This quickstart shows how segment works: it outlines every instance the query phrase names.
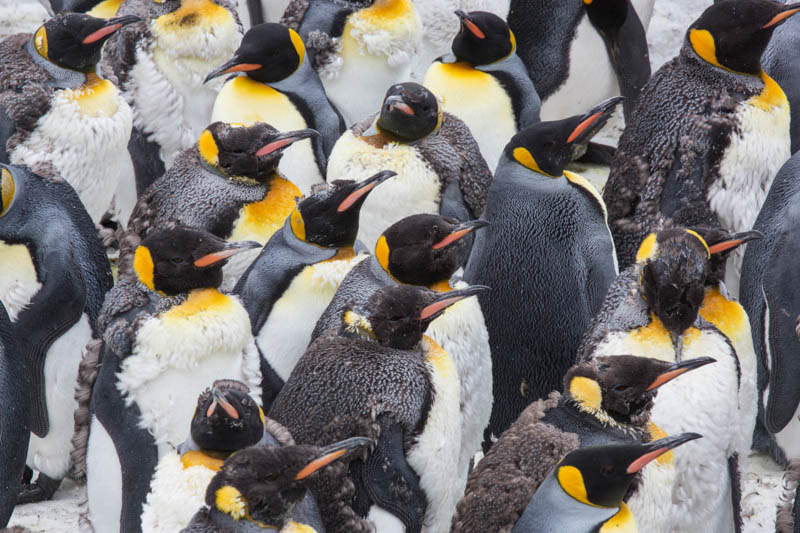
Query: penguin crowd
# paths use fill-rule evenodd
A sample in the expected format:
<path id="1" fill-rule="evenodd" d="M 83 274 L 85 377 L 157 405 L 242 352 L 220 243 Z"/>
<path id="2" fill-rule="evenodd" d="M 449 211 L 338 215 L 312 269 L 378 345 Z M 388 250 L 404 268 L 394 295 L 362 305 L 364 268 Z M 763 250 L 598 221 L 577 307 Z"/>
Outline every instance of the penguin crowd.
<path id="1" fill-rule="evenodd" d="M 66 478 L 86 487 L 77 521 L 80 531 L 100 533 L 741 533 L 745 528 L 743 485 L 751 453 L 766 454 L 785 470 L 781 496 L 770 503 L 775 533 L 800 533 L 800 15 L 800 3 L 780 0 L 716 0 L 687 28 L 680 54 L 651 73 L 646 33 L 655 0 L 42 0 L 51 16 L 36 29 L 0 40 L 0 530 L 15 531 L 14 508 L 52 499 Z M 592 140 L 616 113 L 625 126 L 615 147 Z M 593 164 L 609 175 L 600 191 L 578 172 Z"/>

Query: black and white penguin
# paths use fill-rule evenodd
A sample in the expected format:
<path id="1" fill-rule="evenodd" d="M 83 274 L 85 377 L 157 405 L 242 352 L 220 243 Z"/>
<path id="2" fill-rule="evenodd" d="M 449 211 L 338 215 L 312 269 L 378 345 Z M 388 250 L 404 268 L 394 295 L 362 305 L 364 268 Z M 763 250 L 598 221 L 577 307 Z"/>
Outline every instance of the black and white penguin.
<path id="1" fill-rule="evenodd" d="M 558 0 L 511 0 L 507 21 L 517 40 L 518 54 L 524 63 L 542 101 L 542 120 L 556 120 L 592 105 L 596 101 L 620 94 L 625 97 L 624 107 L 626 119 L 634 108 L 638 95 L 650 76 L 650 66 L 644 21 L 649 21 L 654 0 L 587 0 L 581 2 L 565 2 Z"/>
<path id="2" fill-rule="evenodd" d="M 34 34 L 20 34 L 9 37 L 0 43 L 0 162 L 31 165 L 46 163 L 52 165 L 60 176 L 74 187 L 94 222 L 98 223 L 109 208 L 118 187 L 133 186 L 134 180 L 132 162 L 126 151 L 130 137 L 133 117 L 132 111 L 115 85 L 97 75 L 96 70 L 103 46 L 122 27 L 138 21 L 136 16 L 126 16 L 105 20 L 78 13 L 56 15 L 39 27 Z M 132 204 L 130 198 L 126 210 L 118 212 L 126 223 Z"/>
<path id="3" fill-rule="evenodd" d="M 790 128 L 791 136 L 791 151 L 792 155 L 800 149 L 800 63 L 796 61 L 795 52 L 800 46 L 800 18 L 792 17 L 787 20 L 776 29 L 762 58 L 762 64 L 765 72 L 777 82 L 784 91 L 790 104 L 791 122 Z"/>
<path id="4" fill-rule="evenodd" d="M 626 268 L 634 262 L 639 243 L 651 232 L 672 226 L 720 226 L 735 233 L 750 230 L 778 169 L 790 156 L 789 105 L 783 90 L 761 68 L 761 57 L 775 28 L 782 22 L 800 10 L 800 4 L 783 4 L 768 0 L 725 0 L 709 7 L 689 28 L 680 54 L 656 72 L 641 93 L 639 102 L 621 138 L 604 193 L 621 267 Z M 727 272 L 729 289 L 734 296 L 738 294 L 741 253 L 736 253 Z"/>
<path id="5" fill-rule="evenodd" d="M 357 492 L 349 507 L 334 506 L 331 501 L 339 491 L 337 486 L 320 484 L 314 489 L 328 533 L 353 530 L 345 511 L 355 510 L 358 516 L 370 519 L 378 530 L 447 531 L 460 491 L 458 464 L 461 439 L 460 386 L 458 373 L 452 357 L 431 338 L 423 334 L 429 324 L 450 306 L 486 288 L 478 286 L 439 294 L 423 287 L 401 285 L 383 288 L 373 294 L 366 304 L 344 310 L 339 327 L 330 329 L 314 341 L 300 360 L 272 406 L 270 415 L 289 429 L 298 443 L 314 443 L 357 435 L 376 436 L 380 427 L 377 446 L 366 460 L 352 463 L 350 474 Z M 397 499 L 394 487 L 406 487 L 407 498 Z"/>
<path id="6" fill-rule="evenodd" d="M 282 21 L 297 31 L 307 46 L 311 64 L 319 73 L 328 96 L 342 114 L 348 126 L 362 120 L 379 106 L 386 87 L 408 80 L 412 58 L 422 38 L 422 23 L 412 0 L 320 0 L 312 2 L 305 0 L 291 0 Z"/>
<path id="7" fill-rule="evenodd" d="M 308 524 L 295 521 L 292 513 L 305 496 L 312 474 L 336 461 L 351 460 L 356 453 L 375 444 L 373 440 L 361 437 L 353 437 L 326 446 L 294 445 L 279 447 L 255 446 L 229 457 L 209 485 L 206 494 L 205 503 L 182 533 L 243 533 L 252 532 L 313 533 L 324 531 L 319 524 Z"/>
<path id="8" fill-rule="evenodd" d="M 92 391 L 90 428 L 85 456 L 88 504 L 87 517 L 96 531 L 140 531 L 142 507 L 158 460 L 184 440 L 186 423 L 191 419 L 199 394 L 215 379 L 235 379 L 247 384 L 255 401 L 259 400 L 261 383 L 260 358 L 252 338 L 247 313 L 236 298 L 222 294 L 217 289 L 222 279 L 222 266 L 227 259 L 259 244 L 251 242 L 228 243 L 202 230 L 178 227 L 150 234 L 135 250 L 134 275 L 124 275 L 106 299 L 101 317 L 103 340 L 101 365 Z"/>
<path id="9" fill-rule="evenodd" d="M 283 131 L 311 128 L 319 132 L 318 136 L 290 147 L 283 156 L 279 169 L 292 178 L 304 194 L 310 194 L 312 185 L 325 182 L 327 160 L 336 141 L 346 128 L 343 119 L 328 99 L 318 76 L 306 58 L 305 46 L 300 37 L 294 30 L 279 24 L 261 24 L 250 29 L 242 39 L 242 44 L 231 59 L 209 74 L 207 80 L 226 74 L 240 72 L 245 74 L 228 79 L 215 100 L 211 120 L 236 123 L 266 122 Z"/>
<path id="10" fill-rule="evenodd" d="M 264 382 L 262 402 L 267 411 L 273 397 L 268 391 L 277 392 L 309 345 L 315 325 L 332 300 L 341 282 L 355 264 L 364 259 L 366 255 L 355 256 L 353 247 L 358 229 L 359 210 L 370 193 L 379 185 L 396 174 L 390 171 L 384 171 L 362 182 L 338 181 L 302 200 L 286 221 L 282 230 L 277 231 L 238 282 L 233 292 L 240 297 L 249 314 L 256 343 L 268 368 L 261 368 Z M 270 377 L 270 373 L 277 375 L 281 383 L 269 388 L 266 382 Z"/>
<path id="11" fill-rule="evenodd" d="M 390 225 L 410 215 L 420 213 L 436 213 L 464 221 L 478 218 L 484 209 L 492 175 L 468 127 L 458 118 L 443 111 L 437 97 L 422 85 L 408 82 L 389 87 L 379 113 L 354 125 L 339 138 L 329 158 L 327 180 L 346 179 L 363 180 L 382 170 L 393 170 L 399 175 L 370 197 L 362 208 L 358 239 L 369 249 L 374 249 L 379 236 Z"/>
<path id="12" fill-rule="evenodd" d="M 113 285 L 110 267 L 92 221 L 72 188 L 57 176 L 44 171 L 38 176 L 25 167 L 0 165 L 0 191 L 2 198 L 0 221 L 0 299 L 10 316 L 17 344 L 30 377 L 31 402 L 30 441 L 26 463 L 28 467 L 39 472 L 38 480 L 32 485 L 24 487 L 18 502 L 23 503 L 50 498 L 68 472 L 73 428 L 73 412 L 77 406 L 73 396 L 76 377 L 84 348 L 96 333 L 98 316 L 106 293 Z"/>
<path id="13" fill-rule="evenodd" d="M 98 18 L 110 19 L 116 16 L 117 11 L 123 0 L 38 0 L 47 9 L 50 14 L 54 14 L 66 12 L 82 12 Z"/>
<path id="14" fill-rule="evenodd" d="M 601 104 L 584 115 L 553 122 L 542 122 L 521 131 L 507 145 L 490 189 L 484 219 L 493 225 L 477 236 L 464 275 L 464 281 L 493 287 L 479 299 L 486 316 L 492 354 L 494 402 L 491 421 L 486 434 L 486 444 L 507 429 L 529 403 L 560 388 L 564 374 L 572 364 L 582 334 L 601 305 L 607 289 L 616 276 L 616 260 L 604 205 L 599 194 L 589 182 L 579 175 L 563 170 L 576 144 L 584 143 L 603 126 L 621 98 L 616 97 Z M 537 272 L 536 277 L 527 277 L 526 272 Z"/>
<path id="15" fill-rule="evenodd" d="M 294 143 L 316 135 L 316 131 L 308 129 L 281 133 L 265 123 L 244 126 L 215 122 L 202 132 L 195 145 L 181 153 L 166 174 L 155 181 L 139 198 L 131 216 L 129 229 L 143 238 L 157 230 L 163 229 L 166 223 L 175 222 L 206 230 L 223 239 L 234 241 L 251 240 L 263 245 L 283 226 L 285 220 L 295 209 L 296 199 L 303 196 L 295 184 L 277 170 L 283 151 Z M 231 289 L 241 275 L 259 253 L 255 250 L 235 256 L 224 268 L 223 290 Z M 123 247 L 122 255 L 134 252 Z"/>
<path id="16" fill-rule="evenodd" d="M 452 55 L 443 56 L 434 61 L 425 74 L 424 85 L 444 101 L 444 110 L 458 117 L 467 125 L 475 138 L 490 169 L 495 169 L 506 144 L 518 131 L 538 122 L 541 103 L 524 65 L 516 54 L 516 44 L 514 36 L 503 19 L 492 13 L 482 11 L 466 12 L 458 10 L 456 14 L 461 22 L 461 27 L 452 44 Z"/>
<path id="17" fill-rule="evenodd" d="M 657 388 L 688 371 L 714 361 L 709 358 L 672 364 L 654 359 L 632 356 L 600 357 L 599 359 L 574 365 L 567 373 L 564 380 L 563 396 L 554 391 L 546 400 L 540 399 L 531 404 L 489 450 L 470 475 L 465 495 L 458 505 L 458 512 L 453 521 L 452 533 L 510 530 L 524 512 L 526 504 L 543 481 L 564 455 L 580 447 L 620 444 L 634 444 L 658 439 L 661 432 L 650 420 L 650 413 Z M 648 490 L 640 481 L 637 490 Z"/>

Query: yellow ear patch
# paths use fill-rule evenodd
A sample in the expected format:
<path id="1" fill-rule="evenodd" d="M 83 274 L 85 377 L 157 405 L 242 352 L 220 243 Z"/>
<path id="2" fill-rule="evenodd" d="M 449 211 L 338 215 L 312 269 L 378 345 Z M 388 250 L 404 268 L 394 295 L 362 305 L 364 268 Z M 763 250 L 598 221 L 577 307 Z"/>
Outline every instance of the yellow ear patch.
<path id="1" fill-rule="evenodd" d="M 381 235 L 377 242 L 375 250 L 375 256 L 382 268 L 388 273 L 389 271 L 389 256 L 390 250 L 387 242 L 385 236 Z"/>
<path id="2" fill-rule="evenodd" d="M 86 12 L 86 14 L 99 18 L 109 19 L 115 17 L 120 5 L 121 5 L 122 0 L 104 0 L 90 10 Z"/>
<path id="3" fill-rule="evenodd" d="M 151 290 L 155 290 L 154 285 L 154 263 L 150 251 L 146 246 L 141 245 L 136 248 L 133 265 L 135 273 L 140 281 Z"/>
<path id="4" fill-rule="evenodd" d="M 298 68 L 303 62 L 305 54 L 305 46 L 302 39 L 296 31 L 290 28 L 289 30 L 290 38 L 299 57 Z"/>
<path id="5" fill-rule="evenodd" d="M 569 390 L 572 397 L 580 403 L 593 410 L 600 410 L 602 407 L 602 392 L 600 386 L 595 380 L 582 376 L 576 376 L 570 381 Z"/>
<path id="6" fill-rule="evenodd" d="M 698 233 L 693 230 L 687 230 L 687 234 L 688 233 L 696 237 L 702 244 L 703 245 L 707 252 L 708 258 L 712 257 L 711 256 L 709 248 L 706 242 Z"/>
<path id="7" fill-rule="evenodd" d="M 512 152 L 515 160 L 527 168 L 533 171 L 549 177 L 557 177 L 542 171 L 530 152 L 526 148 L 520 147 L 516 147 Z"/>
<path id="8" fill-rule="evenodd" d="M 689 33 L 689 39 L 693 49 L 703 60 L 715 66 L 728 70 L 730 70 L 720 64 L 716 56 L 716 47 L 714 39 L 711 33 L 707 30 L 692 29 Z"/>
<path id="9" fill-rule="evenodd" d="M 242 497 L 241 493 L 234 487 L 229 485 L 225 485 L 216 491 L 215 498 L 216 507 L 221 511 L 231 516 L 235 521 L 245 517 L 247 512 L 246 503 Z"/>
<path id="10" fill-rule="evenodd" d="M 640 263 L 655 257 L 658 247 L 656 233 L 651 233 L 643 240 L 637 252 L 636 259 L 636 263 Z"/>
<path id="11" fill-rule="evenodd" d="M 15 191 L 15 186 L 13 177 L 7 169 L 3 168 L 0 174 L 0 217 L 8 210 L 13 200 Z"/>
<path id="12" fill-rule="evenodd" d="M 210 165 L 215 166 L 219 165 L 219 149 L 210 131 L 206 129 L 201 134 L 198 141 L 198 150 L 203 160 Z"/>
<path id="13" fill-rule="evenodd" d="M 514 33 L 509 28 L 509 38 L 511 45 L 511 53 L 514 53 L 516 49 L 516 39 Z"/>
<path id="14" fill-rule="evenodd" d="M 34 38 L 34 45 L 39 54 L 46 59 L 48 59 L 48 45 L 46 31 L 44 24 L 36 32 Z"/>
<path id="15" fill-rule="evenodd" d="M 563 466 L 558 467 L 557 476 L 558 481 L 563 490 L 570 496 L 582 503 L 596 507 L 600 507 L 591 503 L 588 499 L 586 487 L 581 473 L 579 469 L 573 466 Z"/>
<path id="16" fill-rule="evenodd" d="M 300 241 L 305 241 L 306 237 L 305 225 L 301 214 L 298 209 L 294 209 L 290 216 L 290 225 L 293 233 Z"/>

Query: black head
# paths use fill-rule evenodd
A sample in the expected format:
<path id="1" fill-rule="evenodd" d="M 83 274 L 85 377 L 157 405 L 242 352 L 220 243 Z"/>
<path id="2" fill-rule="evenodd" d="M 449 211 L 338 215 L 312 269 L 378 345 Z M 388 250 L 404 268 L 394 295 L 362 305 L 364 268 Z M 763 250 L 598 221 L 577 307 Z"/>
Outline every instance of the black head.
<path id="1" fill-rule="evenodd" d="M 248 387 L 239 381 L 231 380 L 217 380 L 199 396 L 196 409 L 190 427 L 191 436 L 195 443 L 203 450 L 230 452 L 256 444 L 262 438 L 264 430 L 264 416 L 262 410 L 250 396 Z"/>
<path id="2" fill-rule="evenodd" d="M 320 134 L 316 130 L 307 129 L 285 132 L 279 132 L 269 124 L 257 123 L 248 126 L 221 122 L 215 122 L 202 132 L 198 141 L 198 150 L 203 162 L 226 176 L 235 176 L 251 178 L 262 182 L 270 179 L 277 168 L 285 150 L 294 143 Z"/>
<path id="3" fill-rule="evenodd" d="M 419 84 L 411 82 L 392 85 L 385 95 L 377 122 L 377 128 L 382 132 L 402 141 L 409 142 L 420 140 L 438 130 L 442 120 L 443 112 L 437 97 L 426 88 Z"/>
<path id="4" fill-rule="evenodd" d="M 649 235 L 642 243 L 637 254 L 637 263 L 643 263 L 641 282 L 642 291 L 649 308 L 662 322 L 668 331 L 674 335 L 680 335 L 694 323 L 704 299 L 706 279 L 710 271 L 710 256 L 708 247 L 704 240 L 695 232 L 681 228 L 674 228 Z"/>
<path id="5" fill-rule="evenodd" d="M 571 452 L 557 465 L 554 474 L 561 488 L 573 498 L 585 504 L 610 508 L 620 507 L 630 484 L 641 469 L 653 460 L 682 444 L 701 437 L 698 433 L 684 433 L 673 437 L 668 437 L 644 444 L 619 445 L 584 447 Z"/>
<path id="6" fill-rule="evenodd" d="M 600 28 L 604 31 L 618 31 L 625 21 L 628 13 L 628 0 L 582 0 L 588 16 L 594 26 Z"/>
<path id="7" fill-rule="evenodd" d="M 697 55 L 713 65 L 737 72 L 756 75 L 761 73 L 761 58 L 777 26 L 791 16 L 800 11 L 800 3 L 785 4 L 770 0 L 725 0 L 711 5 L 689 28 L 686 39 Z"/>
<path id="8" fill-rule="evenodd" d="M 135 251 L 133 265 L 138 279 L 149 288 L 170 295 L 175 295 L 199 288 L 217 288 L 222 280 L 222 268 L 230 257 L 245 250 L 262 247 L 258 243 L 251 241 L 229 243 L 203 230 L 178 226 L 173 229 L 158 231 L 145 238 Z"/>
<path id="9" fill-rule="evenodd" d="M 281 24 L 273 23 L 264 23 L 251 27 L 243 37 L 240 46 L 234 54 L 233 58 L 210 73 L 206 78 L 206 82 L 221 75 L 238 72 L 245 72 L 247 76 L 262 83 L 273 83 L 286 79 L 296 71 L 302 63 L 305 56 L 305 46 L 302 39 L 296 31 Z"/>
<path id="10" fill-rule="evenodd" d="M 724 279 L 726 262 L 730 253 L 750 241 L 762 239 L 765 236 L 761 232 L 754 230 L 736 233 L 731 233 L 718 227 L 693 227 L 692 229 L 698 233 L 708 245 L 711 257 L 709 275 L 705 283 L 709 286 L 715 285 Z"/>
<path id="11" fill-rule="evenodd" d="M 338 180 L 331 183 L 329 187 L 321 190 L 303 199 L 289 217 L 293 234 L 299 239 L 319 246 L 333 248 L 352 247 L 357 235 L 360 209 L 370 192 L 381 183 L 397 174 L 392 171 L 382 171 L 363 181 Z"/>
<path id="12" fill-rule="evenodd" d="M 279 530 L 290 520 L 294 506 L 304 498 L 306 491 L 306 483 L 310 475 L 334 461 L 375 443 L 370 438 L 354 437 L 323 448 L 307 445 L 277 447 L 257 446 L 236 452 L 228 458 L 209 484 L 206 493 L 206 504 L 212 509 L 216 509 L 228 515 L 235 520 L 250 520 L 265 526 L 272 526 Z"/>
<path id="13" fill-rule="evenodd" d="M 452 52 L 459 61 L 465 61 L 475 66 L 493 63 L 501 60 L 513 53 L 516 45 L 514 36 L 505 20 L 492 13 L 480 11 L 475 11 L 467 13 L 458 9 L 455 13 L 460 20 L 460 29 L 452 44 Z"/>
<path id="14" fill-rule="evenodd" d="M 540 122 L 520 131 L 509 141 L 504 150 L 506 157 L 535 172 L 551 177 L 560 177 L 576 144 L 585 143 L 600 130 L 614 111 L 616 105 L 622 101 L 622 97 L 614 97 L 602 103 L 585 114 L 557 121 Z"/>
<path id="15" fill-rule="evenodd" d="M 36 31 L 33 38 L 34 47 L 40 55 L 49 61 L 64 68 L 84 72 L 94 71 L 100 59 L 103 46 L 108 39 L 123 26 L 141 20 L 137 17 L 130 16 L 108 19 L 97 18 L 81 13 L 65 13 L 54 17 L 49 20 Z"/>
<path id="16" fill-rule="evenodd" d="M 464 238 L 472 232 L 489 224 L 484 220 L 476 220 L 460 223 L 456 220 L 432 214 L 417 214 L 402 219 L 385 230 L 376 243 L 375 256 L 384 270 L 401 283 L 430 286 L 450 279 L 461 264 L 466 254 L 469 243 Z"/>

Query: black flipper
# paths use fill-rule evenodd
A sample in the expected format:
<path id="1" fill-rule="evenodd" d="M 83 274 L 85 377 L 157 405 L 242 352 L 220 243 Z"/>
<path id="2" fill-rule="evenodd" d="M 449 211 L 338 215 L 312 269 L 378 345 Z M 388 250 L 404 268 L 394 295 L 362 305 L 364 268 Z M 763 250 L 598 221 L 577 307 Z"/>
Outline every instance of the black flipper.
<path id="1" fill-rule="evenodd" d="M 146 135 L 140 130 L 135 125 L 132 129 L 131 136 L 128 145 L 128 150 L 134 167 L 136 184 L 137 197 L 142 195 L 146 188 L 165 173 L 165 165 L 160 155 L 160 148 L 158 144 L 147 139 Z"/>
<path id="2" fill-rule="evenodd" d="M 262 3 L 261 5 L 261 0 L 247 0 L 247 9 L 249 14 L 250 22 L 251 27 L 266 22 L 264 17 Z"/>
<path id="3" fill-rule="evenodd" d="M 267 361 L 260 349 L 257 347 L 260 357 L 260 362 L 262 377 L 262 408 L 264 412 L 269 412 L 272 404 L 285 383 L 277 374 Z"/>
<path id="4" fill-rule="evenodd" d="M 61 483 L 61 479 L 52 479 L 40 472 L 35 482 L 23 485 L 17 498 L 17 505 L 33 503 L 51 500 Z"/>
<path id="5" fill-rule="evenodd" d="M 0 106 L 0 163 L 6 164 L 10 163 L 9 155 L 7 149 L 7 143 L 10 137 L 15 133 L 16 125 L 12 118 L 7 113 L 4 107 Z"/>
<path id="6" fill-rule="evenodd" d="M 739 460 L 738 453 L 734 453 L 728 460 L 728 470 L 731 483 L 731 492 L 734 527 L 734 533 L 741 533 L 742 529 L 741 502 L 742 493 L 741 486 L 741 477 L 739 469 Z"/>

